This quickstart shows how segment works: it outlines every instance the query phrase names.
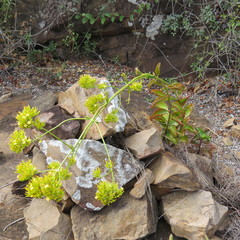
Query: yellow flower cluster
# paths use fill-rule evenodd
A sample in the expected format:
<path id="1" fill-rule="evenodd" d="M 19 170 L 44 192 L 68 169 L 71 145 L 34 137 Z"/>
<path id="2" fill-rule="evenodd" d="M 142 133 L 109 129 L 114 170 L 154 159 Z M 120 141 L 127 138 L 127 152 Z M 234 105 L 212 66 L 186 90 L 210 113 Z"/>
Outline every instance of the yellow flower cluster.
<path id="1" fill-rule="evenodd" d="M 83 75 L 79 78 L 79 84 L 82 88 L 86 88 L 87 89 L 97 87 L 95 86 L 96 82 L 96 79 L 90 76 L 90 75 L 85 74 Z"/>
<path id="2" fill-rule="evenodd" d="M 13 151 L 17 153 L 20 153 L 24 148 L 28 147 L 31 143 L 31 139 L 26 136 L 24 130 L 15 130 L 10 136 L 9 146 L 10 146 L 11 151 Z"/>
<path id="3" fill-rule="evenodd" d="M 64 190 L 63 190 L 61 181 L 66 180 L 70 178 L 71 174 L 68 169 L 61 167 L 61 164 L 58 162 L 53 162 L 47 167 L 50 169 L 48 173 L 43 176 L 39 176 L 35 177 L 29 182 L 25 188 L 26 190 L 26 196 L 28 197 L 41 198 L 46 198 L 46 200 L 54 200 L 58 202 L 61 201 L 64 195 Z"/>
<path id="4" fill-rule="evenodd" d="M 106 96 L 104 96 L 104 95 L 100 93 L 100 94 L 95 95 L 90 97 L 86 100 L 85 105 L 88 109 L 90 113 L 94 114 L 98 109 L 98 108 L 104 104 L 106 100 Z"/>
<path id="5" fill-rule="evenodd" d="M 118 183 L 114 182 L 104 181 L 102 181 L 97 184 L 97 190 L 95 198 L 100 201 L 101 201 L 103 205 L 108 205 L 116 201 L 116 199 L 120 197 L 123 193 L 124 191 L 122 187 L 120 188 L 119 189 Z"/>
<path id="6" fill-rule="evenodd" d="M 17 165 L 16 169 L 16 173 L 18 173 L 18 176 L 17 177 L 19 181 L 25 181 L 31 179 L 37 172 L 37 170 L 35 166 L 33 165 L 31 160 L 27 160 L 29 161 L 23 161 L 19 164 Z"/>
<path id="7" fill-rule="evenodd" d="M 38 129 L 42 129 L 44 126 L 46 124 L 39 121 L 41 120 L 37 119 L 33 119 L 41 112 L 35 107 L 31 108 L 29 105 L 27 106 L 25 106 L 22 112 L 19 112 L 16 117 L 16 118 L 18 122 L 18 126 L 25 129 L 26 128 L 30 128 L 34 126 Z"/>

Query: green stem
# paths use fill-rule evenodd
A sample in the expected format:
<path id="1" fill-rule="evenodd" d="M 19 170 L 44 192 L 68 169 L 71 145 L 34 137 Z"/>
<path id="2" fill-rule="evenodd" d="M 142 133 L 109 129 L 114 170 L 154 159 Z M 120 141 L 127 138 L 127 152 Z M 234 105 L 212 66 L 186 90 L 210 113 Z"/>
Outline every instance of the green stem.
<path id="1" fill-rule="evenodd" d="M 95 123 L 99 132 L 101 138 L 103 142 L 105 150 L 107 155 L 108 161 L 111 161 L 110 155 L 108 150 L 107 145 L 104 139 L 100 129 L 97 123 Z M 111 167 L 110 171 L 112 176 L 112 182 L 115 182 L 115 179 L 113 170 Z"/>

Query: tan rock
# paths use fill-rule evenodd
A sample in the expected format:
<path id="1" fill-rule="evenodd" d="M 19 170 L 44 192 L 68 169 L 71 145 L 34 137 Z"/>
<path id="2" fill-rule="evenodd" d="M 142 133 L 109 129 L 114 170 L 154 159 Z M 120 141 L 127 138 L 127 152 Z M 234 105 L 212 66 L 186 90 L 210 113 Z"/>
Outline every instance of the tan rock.
<path id="1" fill-rule="evenodd" d="M 222 140 L 225 145 L 228 146 L 232 146 L 233 144 L 233 142 L 231 141 L 232 140 L 226 137 L 225 136 Z"/>
<path id="2" fill-rule="evenodd" d="M 37 169 L 39 171 L 43 171 L 47 169 L 46 156 L 36 147 L 34 147 L 32 153 L 33 151 L 33 156 L 32 163 Z"/>
<path id="3" fill-rule="evenodd" d="M 240 131 L 240 125 L 235 125 L 231 127 L 232 130 L 236 130 Z"/>
<path id="4" fill-rule="evenodd" d="M 139 200 L 130 197 L 128 192 L 125 192 L 121 198 L 114 203 L 106 207 L 99 212 L 89 212 L 82 209 L 79 206 L 75 206 L 71 211 L 71 216 L 73 227 L 73 231 L 75 240 L 88 240 L 92 239 L 111 240 L 120 240 L 118 239 L 130 240 L 141 239 L 147 235 L 152 233 L 156 231 L 157 220 L 158 212 L 155 200 L 149 199 L 146 195 Z"/>
<path id="5" fill-rule="evenodd" d="M 29 234 L 29 240 L 39 240 L 37 239 L 46 240 L 66 240 L 70 233 L 72 228 L 71 223 L 70 217 L 68 215 L 61 213 L 61 212 L 54 202 L 49 202 L 43 199 L 33 199 L 29 206 L 24 209 L 24 216 L 26 221 L 27 227 Z"/>
<path id="6" fill-rule="evenodd" d="M 174 193 L 168 194 L 162 197 L 162 204 L 164 215 L 164 217 L 171 226 L 172 232 L 179 237 L 183 237 L 189 240 L 205 240 L 205 235 L 207 235 L 210 239 L 218 229 L 223 223 L 227 216 L 228 208 L 217 203 L 213 198 L 211 193 L 207 191 L 199 190 L 200 191 L 193 192 L 179 191 Z"/>
<path id="7" fill-rule="evenodd" d="M 100 134 L 98 129 L 94 124 L 89 131 L 86 138 L 93 139 L 98 140 L 96 139 L 101 139 L 101 135 L 106 136 L 112 135 L 116 132 L 122 132 L 127 122 L 127 116 L 124 110 L 120 106 L 119 102 L 118 97 L 115 97 L 109 105 L 104 111 L 97 119 L 99 128 L 100 128 L 101 134 Z M 81 88 L 78 82 L 77 82 L 68 89 L 68 90 L 63 93 L 59 93 L 59 105 L 66 109 L 69 112 L 73 112 L 73 107 L 76 111 L 78 113 L 74 115 L 77 117 L 91 117 L 93 116 L 89 111 L 85 105 L 86 100 L 91 96 L 101 93 L 101 90 L 97 88 L 91 89 L 87 89 Z M 118 110 L 117 116 L 119 120 L 115 123 L 108 123 L 104 122 L 104 118 L 106 114 L 111 112 L 114 108 Z M 97 83 L 104 83 L 110 86 L 105 89 L 108 93 L 108 97 L 112 97 L 114 93 L 110 84 L 106 78 L 97 78 Z M 83 124 L 83 128 L 85 128 L 89 122 L 87 119 Z"/>
<path id="8" fill-rule="evenodd" d="M 147 189 L 154 180 L 154 175 L 153 175 L 151 170 L 147 168 L 146 168 L 143 172 L 139 179 L 137 181 L 134 185 L 134 188 L 130 191 L 130 195 L 135 198 L 139 199 L 143 197 L 146 192 Z"/>
<path id="9" fill-rule="evenodd" d="M 229 119 L 224 122 L 223 127 L 227 128 L 231 128 L 232 126 L 236 124 L 236 120 L 234 116 L 233 118 L 231 118 Z"/>
<path id="10" fill-rule="evenodd" d="M 95 196 L 97 189 L 97 185 L 101 179 L 95 179 L 93 176 L 93 171 L 99 167 L 103 173 L 106 173 L 105 164 L 105 160 L 108 159 L 104 145 L 98 141 L 86 139 L 82 141 L 80 146 L 76 152 L 76 164 L 70 167 L 72 174 L 71 178 L 63 182 L 63 186 L 65 190 L 76 204 L 90 211 L 98 211 L 103 208 L 103 204 L 95 198 Z M 121 188 L 131 180 L 138 174 L 140 169 L 139 162 L 135 159 L 126 151 L 114 147 L 110 145 L 106 145 L 110 157 L 113 163 L 113 168 L 115 180 Z M 62 161 L 71 150 L 59 140 L 50 140 L 48 141 L 43 141 L 39 144 L 42 152 L 47 156 L 46 160 L 48 164 L 54 161 Z M 69 145 L 73 146 L 77 143 L 77 139 L 64 140 Z M 111 182 L 112 180 L 111 173 L 103 178 Z"/>
<path id="11" fill-rule="evenodd" d="M 138 159 L 142 159 L 148 157 L 157 153 L 161 150 L 165 150 L 162 141 L 161 134 L 156 128 L 152 127 L 152 128 L 145 130 L 144 130 L 129 137 L 125 139 L 124 143 L 132 152 Z"/>
<path id="12" fill-rule="evenodd" d="M 196 154 L 188 153 L 188 165 L 192 170 L 193 171 L 202 187 L 204 188 L 208 187 L 213 184 L 213 177 L 212 164 L 212 160 L 204 156 L 203 156 Z"/>
<path id="13" fill-rule="evenodd" d="M 155 185 L 155 190 L 159 189 L 161 195 L 163 190 L 163 188 L 165 193 L 167 189 L 173 189 L 178 188 L 190 191 L 194 191 L 199 189 L 200 188 L 200 184 L 199 184 L 191 170 L 186 167 L 181 161 L 172 154 L 168 152 L 165 152 L 157 158 L 149 165 L 149 169 L 152 170 L 153 174 L 154 174 L 155 178 L 153 185 Z M 154 193 L 158 195 L 157 191 Z"/>

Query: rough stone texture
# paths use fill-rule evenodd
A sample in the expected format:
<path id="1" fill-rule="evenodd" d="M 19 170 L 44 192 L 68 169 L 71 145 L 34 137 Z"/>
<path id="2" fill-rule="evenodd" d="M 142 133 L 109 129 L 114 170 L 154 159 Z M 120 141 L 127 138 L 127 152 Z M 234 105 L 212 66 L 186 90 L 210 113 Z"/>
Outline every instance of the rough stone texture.
<path id="1" fill-rule="evenodd" d="M 136 15 L 133 23 L 129 18 L 130 13 L 133 13 L 137 6 L 126 0 L 117 0 L 115 4 L 105 11 L 119 14 L 124 16 L 124 20 L 121 22 L 117 20 L 112 24 L 110 18 L 106 20 L 105 24 L 101 24 L 97 21 L 92 26 L 88 23 L 82 24 L 82 17 L 78 20 L 74 19 L 74 31 L 82 35 L 90 29 L 93 37 L 93 41 L 98 42 L 98 46 L 99 54 L 108 59 L 118 59 L 123 64 L 127 64 L 131 66 L 138 66 L 148 71 L 153 71 L 157 63 L 161 62 L 162 66 L 162 75 L 173 72 L 178 74 L 185 66 L 190 58 L 187 58 L 191 48 L 189 43 L 191 39 L 182 37 L 178 38 L 169 34 L 162 34 L 159 28 L 161 25 L 161 20 L 164 15 L 171 12 L 169 8 L 168 0 L 161 1 L 152 8 L 158 8 L 162 14 L 152 16 L 143 14 L 139 20 Z M 65 0 L 60 2 L 51 0 L 49 1 L 41 1 L 37 0 L 25 1 L 21 0 L 16 2 L 16 8 L 14 12 L 16 15 L 15 19 L 18 30 L 23 30 L 24 34 L 30 30 L 34 40 L 38 43 L 42 44 L 47 42 L 60 40 L 68 35 L 67 28 L 70 16 L 72 16 L 74 12 L 79 13 L 90 13 L 97 18 L 96 9 L 107 4 L 106 0 L 94 1 L 73 1 Z M 144 28 L 144 19 L 147 18 L 154 23 Z"/>
<path id="2" fill-rule="evenodd" d="M 142 173 L 137 181 L 134 185 L 134 188 L 130 191 L 130 195 L 135 198 L 139 199 L 143 197 L 146 192 L 147 189 L 154 180 L 154 178 L 155 178 L 150 169 L 146 168 Z"/>
<path id="3" fill-rule="evenodd" d="M 200 190 L 196 192 L 190 192 L 180 191 L 166 195 L 162 197 L 162 201 L 164 216 L 167 221 L 171 226 L 172 232 L 178 236 L 183 237 L 189 240 L 205 240 L 204 234 L 211 238 L 227 217 L 228 208 L 217 203 L 213 198 L 211 193 L 207 191 Z"/>
<path id="4" fill-rule="evenodd" d="M 213 184 L 213 177 L 212 164 L 212 160 L 204 156 L 203 156 L 196 154 L 188 153 L 188 166 L 190 166 L 192 170 L 195 174 L 199 182 L 203 188 L 209 187 L 209 186 Z"/>
<path id="5" fill-rule="evenodd" d="M 129 137 L 124 140 L 125 144 L 139 160 L 153 155 L 157 153 L 161 150 L 165 150 L 162 142 L 161 133 L 154 127 L 147 130 L 144 130 Z"/>
<path id="6" fill-rule="evenodd" d="M 91 140 L 83 140 L 81 145 L 76 152 L 76 163 L 71 168 L 72 176 L 70 179 L 63 182 L 63 186 L 67 193 L 71 196 L 73 201 L 82 207 L 91 211 L 99 211 L 103 206 L 101 202 L 95 199 L 95 194 L 97 190 L 96 184 L 101 180 L 97 179 L 94 179 L 92 175 L 93 171 L 98 167 L 101 169 L 103 174 L 107 172 L 104 166 L 107 159 L 106 151 L 103 144 L 97 141 Z M 113 163 L 114 169 L 115 181 L 118 182 L 119 186 L 123 186 L 136 176 L 139 171 L 138 166 L 138 162 L 129 155 L 126 151 L 107 145 L 110 157 Z M 50 140 L 40 142 L 40 148 L 47 157 L 46 161 L 49 163 L 53 161 L 62 161 L 67 154 L 70 153 L 70 149 L 61 142 L 56 140 Z M 68 144 L 74 146 L 77 142 L 77 138 L 64 141 Z M 111 175 L 108 175 L 102 179 L 111 181 Z"/>
<path id="7" fill-rule="evenodd" d="M 140 200 L 134 199 L 130 197 L 128 192 L 125 192 L 122 197 L 112 204 L 106 207 L 99 212 L 91 212 L 85 211 L 78 206 L 75 206 L 71 211 L 71 216 L 73 227 L 73 231 L 75 240 L 88 240 L 93 239 L 116 240 L 122 239 L 127 240 L 132 240 L 139 239 L 143 237 L 156 231 L 157 219 L 158 212 L 156 206 L 156 202 L 149 199 L 146 195 Z"/>
<path id="8" fill-rule="evenodd" d="M 113 134 L 116 132 L 122 132 L 127 122 L 127 116 L 124 110 L 120 106 L 118 98 L 116 96 L 109 105 L 104 111 L 97 119 L 101 133 L 100 135 L 98 128 L 93 124 L 88 133 L 86 137 L 87 138 L 96 140 L 101 139 L 101 134 L 105 137 Z M 101 93 L 101 90 L 97 88 L 91 89 L 87 89 L 81 88 L 77 82 L 68 89 L 68 90 L 63 93 L 59 93 L 59 105 L 66 109 L 66 110 L 71 112 L 73 107 L 76 111 L 78 113 L 74 115 L 77 117 L 91 117 L 93 116 L 89 111 L 85 105 L 84 105 L 88 97 Z M 108 123 L 104 122 L 104 118 L 106 114 L 111 112 L 114 109 L 118 109 L 117 118 L 118 116 L 118 121 L 115 123 Z M 109 99 L 114 93 L 113 90 L 106 78 L 97 78 L 97 83 L 105 83 L 109 86 L 104 90 L 108 92 Z M 83 129 L 90 122 L 86 120 L 83 124 Z"/>
<path id="9" fill-rule="evenodd" d="M 200 185 L 195 178 L 192 172 L 177 158 L 172 154 L 168 152 L 165 152 L 157 158 L 149 165 L 149 169 L 154 173 L 155 179 L 153 183 L 155 185 L 154 190 L 154 194 L 155 192 L 156 196 L 162 196 L 162 190 L 165 189 L 173 189 L 178 188 L 189 191 L 194 191 L 199 189 Z"/>
<path id="10" fill-rule="evenodd" d="M 43 171 L 47 169 L 46 156 L 36 147 L 34 147 L 32 152 L 33 154 L 32 163 L 38 170 L 39 171 Z"/>
<path id="11" fill-rule="evenodd" d="M 8 94 L 4 94 L 0 96 L 0 103 L 3 103 L 9 100 L 9 99 L 12 95 L 12 93 L 6 93 Z"/>
<path id="12" fill-rule="evenodd" d="M 53 107 L 38 115 L 38 116 L 40 120 L 41 121 L 46 123 L 45 128 L 49 130 L 54 127 L 55 127 L 61 123 L 63 121 L 72 118 L 72 116 L 68 114 L 59 106 L 53 106 Z M 75 138 L 79 133 L 81 125 L 79 121 L 77 120 L 70 120 L 72 121 L 68 121 L 61 125 L 56 129 L 51 132 L 61 139 L 66 139 Z"/>
<path id="13" fill-rule="evenodd" d="M 72 226 L 71 225 L 71 221 L 69 216 L 65 214 L 61 213 L 61 212 L 55 203 L 47 201 L 43 199 L 33 199 L 31 203 L 28 207 L 24 209 L 24 215 L 26 222 L 29 234 L 29 240 L 35 240 L 39 239 L 44 240 L 66 240 L 70 234 Z"/>
<path id="14" fill-rule="evenodd" d="M 37 108 L 40 112 L 45 111 L 49 109 L 54 106 L 57 102 L 58 98 L 57 99 L 57 94 L 51 91 L 47 91 L 45 92 L 39 96 L 36 97 L 31 100 L 29 105 L 32 107 L 37 107 Z"/>

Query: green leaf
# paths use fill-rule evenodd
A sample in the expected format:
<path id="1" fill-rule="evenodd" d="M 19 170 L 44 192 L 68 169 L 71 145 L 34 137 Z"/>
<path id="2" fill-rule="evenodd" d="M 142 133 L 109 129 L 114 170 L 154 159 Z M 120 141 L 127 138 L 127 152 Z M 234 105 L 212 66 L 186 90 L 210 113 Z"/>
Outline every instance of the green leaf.
<path id="1" fill-rule="evenodd" d="M 101 24 L 104 24 L 106 22 L 106 18 L 105 17 L 101 17 Z"/>
<path id="2" fill-rule="evenodd" d="M 168 97 L 168 95 L 161 90 L 154 90 L 156 89 L 152 90 L 151 92 L 160 97 Z"/>
<path id="3" fill-rule="evenodd" d="M 179 139 L 180 142 L 188 142 L 188 136 L 184 135 L 186 136 L 180 136 Z"/>
<path id="4" fill-rule="evenodd" d="M 82 19 L 82 23 L 85 24 L 88 20 L 89 19 L 85 17 Z"/>
<path id="5" fill-rule="evenodd" d="M 107 17 L 111 17 L 113 15 L 110 13 L 105 13 L 104 15 Z"/>
<path id="6" fill-rule="evenodd" d="M 158 63 L 155 68 L 154 74 L 157 76 L 160 76 L 160 71 L 161 63 Z"/>
<path id="7" fill-rule="evenodd" d="M 111 22 L 113 23 L 114 22 L 116 17 L 114 16 L 112 17 L 111 18 Z"/>
<path id="8" fill-rule="evenodd" d="M 162 115 L 168 113 L 168 110 L 164 109 L 157 109 L 153 112 L 152 116 L 157 115 Z"/>
<path id="9" fill-rule="evenodd" d="M 172 135 L 170 132 L 168 132 L 165 134 L 165 138 L 167 139 L 171 142 L 176 145 L 177 143 L 178 145 L 178 139 L 173 136 Z"/>
<path id="10" fill-rule="evenodd" d="M 192 126 L 186 125 L 183 127 L 183 129 L 193 133 L 196 133 L 196 129 Z"/>
<path id="11" fill-rule="evenodd" d="M 168 110 L 169 109 L 168 105 L 164 102 L 157 102 L 155 106 L 156 107 L 162 109 Z"/>
<path id="12" fill-rule="evenodd" d="M 148 3 L 145 5 L 147 10 L 150 10 L 151 6 L 151 5 L 152 4 Z"/>
<path id="13" fill-rule="evenodd" d="M 119 20 L 121 23 L 124 18 L 124 16 L 122 15 L 119 16 Z"/>
<path id="14" fill-rule="evenodd" d="M 90 21 L 90 23 L 91 25 L 95 23 L 96 19 L 92 18 Z"/>
<path id="15" fill-rule="evenodd" d="M 171 103 L 173 107 L 177 108 L 179 111 L 182 111 L 182 107 L 180 103 L 177 101 L 175 101 Z"/>
<path id="16" fill-rule="evenodd" d="M 76 14 L 75 17 L 75 19 L 80 19 L 81 17 L 81 15 L 80 14 Z"/>
<path id="17" fill-rule="evenodd" d="M 85 17 L 89 19 L 89 20 L 93 18 L 93 15 L 89 13 L 87 13 L 86 12 Z"/>
<path id="18" fill-rule="evenodd" d="M 134 21 L 134 15 L 132 14 L 130 14 L 130 21 Z"/>
<path id="19" fill-rule="evenodd" d="M 176 138 L 178 136 L 178 132 L 176 126 L 172 125 L 167 128 L 167 129 L 171 132 L 172 136 Z"/>
<path id="20" fill-rule="evenodd" d="M 185 117 L 186 119 L 189 115 L 190 117 L 191 111 L 192 113 L 192 108 L 193 106 L 192 105 L 188 105 L 186 110 L 185 111 Z"/>
<path id="21" fill-rule="evenodd" d="M 179 124 L 179 123 L 173 120 L 170 120 L 169 122 L 169 126 L 173 125 L 174 126 L 178 126 Z"/>
<path id="22" fill-rule="evenodd" d="M 189 98 L 187 97 L 179 100 L 178 101 L 181 105 L 182 107 L 184 105 Z"/>

